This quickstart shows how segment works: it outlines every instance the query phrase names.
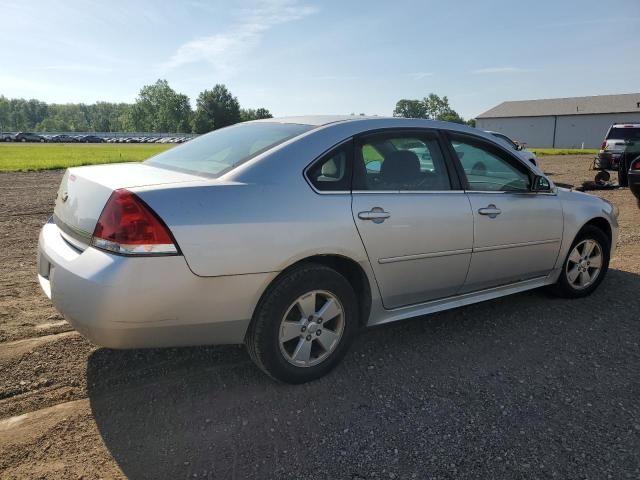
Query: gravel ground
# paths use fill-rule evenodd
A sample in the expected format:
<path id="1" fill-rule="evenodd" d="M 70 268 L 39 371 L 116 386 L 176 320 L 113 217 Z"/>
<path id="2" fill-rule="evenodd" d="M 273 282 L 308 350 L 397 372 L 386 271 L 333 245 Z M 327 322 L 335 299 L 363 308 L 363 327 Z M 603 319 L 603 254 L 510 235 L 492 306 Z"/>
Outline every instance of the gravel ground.
<path id="1" fill-rule="evenodd" d="M 360 335 L 344 362 L 330 375 L 313 383 L 295 387 L 273 383 L 252 365 L 242 346 L 118 351 L 95 347 L 72 331 L 41 293 L 35 279 L 35 252 L 38 230 L 49 214 L 61 172 L 0 174 L 0 478 L 329 478 L 333 479 L 406 478 L 562 478 L 601 479 L 640 478 L 640 237 L 640 211 L 628 189 L 597 192 L 620 206 L 621 239 L 607 279 L 590 298 L 571 301 L 552 298 L 539 290 L 366 331 Z M 590 178 L 589 156 L 542 157 L 542 165 L 555 181 L 577 185 Z"/>

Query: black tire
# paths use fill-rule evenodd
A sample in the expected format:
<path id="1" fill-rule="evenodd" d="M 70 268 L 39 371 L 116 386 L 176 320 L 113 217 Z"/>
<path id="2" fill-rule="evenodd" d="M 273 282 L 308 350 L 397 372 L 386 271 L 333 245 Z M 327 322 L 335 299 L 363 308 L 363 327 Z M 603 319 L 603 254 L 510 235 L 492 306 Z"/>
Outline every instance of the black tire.
<path id="1" fill-rule="evenodd" d="M 557 296 L 565 298 L 581 298 L 589 295 L 598 288 L 599 285 L 603 280 L 607 273 L 610 259 L 610 243 L 606 234 L 596 227 L 587 225 L 579 233 L 572 244 L 562 265 L 562 270 L 557 283 L 550 287 L 550 292 Z M 600 273 L 593 283 L 584 289 L 576 289 L 569 280 L 567 270 L 567 265 L 569 261 L 569 257 L 575 246 L 585 240 L 595 240 L 600 246 L 602 253 L 602 265 Z"/>
<path id="2" fill-rule="evenodd" d="M 355 294 L 347 279 L 333 269 L 318 264 L 301 264 L 282 275 L 269 288 L 260 301 L 246 335 L 245 344 L 252 359 L 260 369 L 276 380 L 288 383 L 297 384 L 314 380 L 323 376 L 333 369 L 346 353 L 358 329 L 358 306 Z M 290 306 L 301 296 L 315 290 L 322 290 L 330 293 L 338 299 L 343 309 L 344 324 L 341 337 L 337 345 L 327 358 L 317 365 L 302 367 L 289 363 L 281 351 L 279 337 L 281 322 Z"/>
<path id="3" fill-rule="evenodd" d="M 618 166 L 618 183 L 620 187 L 629 187 L 628 180 L 628 172 L 630 165 L 626 160 L 624 156 L 620 160 Z"/>
<path id="4" fill-rule="evenodd" d="M 605 170 L 600 170 L 595 176 L 595 180 L 594 178 L 595 183 L 602 184 L 607 182 L 610 180 L 610 176 L 609 172 Z"/>

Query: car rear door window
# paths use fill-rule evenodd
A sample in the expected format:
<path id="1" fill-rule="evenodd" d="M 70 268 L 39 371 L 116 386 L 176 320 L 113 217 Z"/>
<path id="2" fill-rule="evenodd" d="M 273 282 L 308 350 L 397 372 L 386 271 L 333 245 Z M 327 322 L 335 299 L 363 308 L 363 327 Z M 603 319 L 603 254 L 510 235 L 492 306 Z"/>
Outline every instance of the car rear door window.
<path id="1" fill-rule="evenodd" d="M 358 189 L 362 190 L 383 191 L 430 191 L 451 190 L 451 184 L 445 161 L 437 138 L 434 133 L 420 133 L 402 134 L 378 134 L 364 137 L 359 144 L 359 170 Z"/>

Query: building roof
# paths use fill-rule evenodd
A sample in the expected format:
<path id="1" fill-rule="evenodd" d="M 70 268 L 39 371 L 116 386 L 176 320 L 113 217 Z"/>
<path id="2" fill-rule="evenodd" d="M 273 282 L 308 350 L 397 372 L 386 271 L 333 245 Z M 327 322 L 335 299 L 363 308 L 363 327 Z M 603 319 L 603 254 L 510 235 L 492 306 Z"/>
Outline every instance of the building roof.
<path id="1" fill-rule="evenodd" d="M 630 94 L 606 95 L 548 99 L 513 101 L 506 101 L 479 115 L 475 118 L 531 117 L 536 116 L 551 116 L 595 114 L 640 112 L 640 93 L 632 93 Z"/>

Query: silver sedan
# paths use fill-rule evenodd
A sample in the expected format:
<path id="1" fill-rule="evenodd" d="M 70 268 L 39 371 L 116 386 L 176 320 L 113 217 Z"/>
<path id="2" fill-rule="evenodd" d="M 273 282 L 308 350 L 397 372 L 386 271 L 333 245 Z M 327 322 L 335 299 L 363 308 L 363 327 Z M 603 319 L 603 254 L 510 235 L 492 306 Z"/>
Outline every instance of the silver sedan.
<path id="1" fill-rule="evenodd" d="M 337 364 L 360 328 L 400 320 L 546 286 L 559 296 L 580 297 L 592 293 L 605 277 L 618 231 L 616 207 L 598 197 L 558 188 L 539 170 L 489 134 L 465 126 L 423 120 L 350 117 L 300 117 L 247 122 L 215 131 L 139 163 L 71 168 L 65 173 L 56 198 L 54 214 L 40 233 L 38 275 L 43 290 L 74 327 L 94 343 L 114 348 L 162 347 L 207 344 L 245 343 L 257 366 L 276 379 L 295 384 L 321 377 Z"/>

